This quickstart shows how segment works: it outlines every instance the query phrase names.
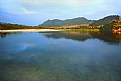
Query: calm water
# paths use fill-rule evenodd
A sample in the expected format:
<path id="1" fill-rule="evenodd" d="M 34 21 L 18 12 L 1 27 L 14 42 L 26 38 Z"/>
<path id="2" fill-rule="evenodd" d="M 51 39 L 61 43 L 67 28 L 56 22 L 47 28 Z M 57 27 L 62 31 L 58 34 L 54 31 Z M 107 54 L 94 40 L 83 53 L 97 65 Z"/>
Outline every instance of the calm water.
<path id="1" fill-rule="evenodd" d="M 1 33 L 0 44 L 0 81 L 121 81 L 121 36 L 115 35 L 107 35 L 101 34 L 97 32 L 71 31 L 68 31 L 64 32 L 60 32 L 32 33 L 15 33 L 9 34 L 5 33 Z"/>

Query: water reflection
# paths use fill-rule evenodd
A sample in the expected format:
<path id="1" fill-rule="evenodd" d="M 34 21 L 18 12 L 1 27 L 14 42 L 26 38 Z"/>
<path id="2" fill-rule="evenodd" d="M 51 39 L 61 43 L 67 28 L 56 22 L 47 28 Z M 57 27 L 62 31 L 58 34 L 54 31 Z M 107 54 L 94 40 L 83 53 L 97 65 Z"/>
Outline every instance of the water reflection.
<path id="1" fill-rule="evenodd" d="M 87 40 L 88 39 L 94 38 L 95 40 L 95 38 L 103 41 L 108 44 L 119 44 L 121 41 L 121 35 L 111 34 L 104 34 L 97 31 L 78 31 L 74 30 L 76 31 L 68 31 L 54 32 L 44 33 L 43 35 L 49 38 L 59 39 L 60 38 L 70 39 L 83 42 Z"/>
<path id="2" fill-rule="evenodd" d="M 17 34 L 21 32 L 9 32 L 11 33 L 7 32 L 0 32 L 0 38 L 4 38 L 8 35 L 13 34 Z"/>
<path id="3" fill-rule="evenodd" d="M 120 41 L 120 36 L 108 36 L 98 33 L 100 32 L 78 31 L 63 31 L 65 32 L 60 32 L 30 33 L 22 33 L 10 34 L 4 33 L 4 38 L 0 38 L 0 81 L 120 81 L 121 79 L 121 45 L 110 45 L 110 40 L 114 42 Z M 99 40 L 108 41 L 109 45 Z"/>

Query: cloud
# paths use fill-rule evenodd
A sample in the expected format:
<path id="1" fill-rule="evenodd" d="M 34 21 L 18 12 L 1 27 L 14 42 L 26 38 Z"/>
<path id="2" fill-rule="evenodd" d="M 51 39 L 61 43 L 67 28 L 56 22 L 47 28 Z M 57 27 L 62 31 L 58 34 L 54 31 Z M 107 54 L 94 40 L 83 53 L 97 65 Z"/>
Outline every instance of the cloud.
<path id="1" fill-rule="evenodd" d="M 37 12 L 30 10 L 29 10 L 25 8 L 21 8 L 21 12 L 26 15 L 27 13 L 27 15 L 32 14 L 36 14 Z"/>
<path id="2" fill-rule="evenodd" d="M 30 21 L 33 22 L 33 20 L 37 22 L 44 21 L 48 19 L 56 19 L 54 18 L 64 19 L 76 17 L 82 16 L 87 17 L 93 19 L 102 18 L 104 16 L 111 14 L 117 14 L 121 15 L 120 13 L 121 11 L 120 4 L 121 6 L 121 0 L 115 0 L 117 1 L 111 0 L 1 0 L 0 3 L 0 13 L 1 15 L 3 11 L 4 19 L 5 19 L 13 17 L 19 17 L 18 22 L 25 23 L 23 20 L 26 20 L 27 23 L 28 20 L 28 24 Z M 12 21 L 17 21 L 17 19 L 15 19 Z M 5 16 L 4 14 L 5 12 L 6 14 Z"/>
<path id="3" fill-rule="evenodd" d="M 105 0 L 99 0 L 101 1 L 97 0 L 18 0 L 17 2 L 22 4 L 25 5 L 40 5 L 47 4 L 45 5 L 52 4 L 58 4 L 61 5 L 59 4 L 63 5 L 61 4 L 66 5 L 87 5 L 99 2 L 103 1 Z"/>

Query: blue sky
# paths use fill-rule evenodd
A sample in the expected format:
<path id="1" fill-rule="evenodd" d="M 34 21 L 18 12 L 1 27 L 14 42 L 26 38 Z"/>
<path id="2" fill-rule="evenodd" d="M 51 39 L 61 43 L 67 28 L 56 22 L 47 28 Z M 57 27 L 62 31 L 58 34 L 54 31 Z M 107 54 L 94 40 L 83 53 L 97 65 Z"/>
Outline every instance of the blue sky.
<path id="1" fill-rule="evenodd" d="M 16 23 L 26 25 L 38 25 L 49 19 L 49 20 L 54 19 L 69 19 L 79 17 L 85 17 L 89 19 L 99 19 L 104 17 L 105 16 L 116 14 L 117 15 L 121 15 L 121 0 L 0 0 L 0 20 L 1 22 L 5 22 Z"/>

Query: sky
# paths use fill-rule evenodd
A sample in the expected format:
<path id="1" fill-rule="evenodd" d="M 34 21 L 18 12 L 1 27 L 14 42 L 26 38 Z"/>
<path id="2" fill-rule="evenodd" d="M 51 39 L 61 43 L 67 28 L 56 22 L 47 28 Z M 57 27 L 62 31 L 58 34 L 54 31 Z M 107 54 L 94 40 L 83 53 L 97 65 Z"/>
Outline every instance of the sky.
<path id="1" fill-rule="evenodd" d="M 47 20 L 58 19 L 64 20 L 65 19 L 70 19 L 78 17 L 86 17 L 88 19 L 96 20 L 104 17 L 110 15 L 120 15 L 121 17 L 121 0 L 0 0 L 0 22 L 14 23 L 18 24 L 27 25 L 32 25 L 32 26 L 41 24 L 45 21 Z"/>

